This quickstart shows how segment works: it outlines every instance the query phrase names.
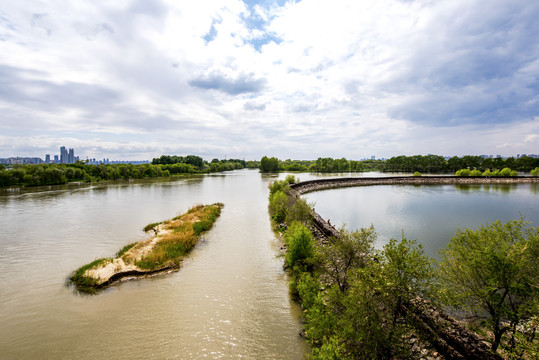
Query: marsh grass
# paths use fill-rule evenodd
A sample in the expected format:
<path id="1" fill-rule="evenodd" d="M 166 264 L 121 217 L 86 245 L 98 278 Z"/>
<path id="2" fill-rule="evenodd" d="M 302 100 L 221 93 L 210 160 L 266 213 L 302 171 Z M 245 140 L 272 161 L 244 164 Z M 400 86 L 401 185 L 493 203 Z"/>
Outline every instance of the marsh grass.
<path id="1" fill-rule="evenodd" d="M 126 245 L 116 253 L 115 257 L 118 258 L 122 257 L 125 253 L 135 246 L 138 243 L 134 242 L 136 243 L 131 243 Z"/>
<path id="2" fill-rule="evenodd" d="M 112 258 L 101 258 L 95 260 L 92 262 L 83 266 L 78 269 L 70 276 L 69 281 L 76 285 L 77 289 L 80 291 L 91 293 L 95 292 L 95 287 L 97 284 L 97 279 L 91 277 L 85 276 L 85 272 L 90 269 L 96 268 L 107 264 L 113 260 Z"/>
<path id="3" fill-rule="evenodd" d="M 144 232 L 147 232 L 153 229 L 162 223 L 158 222 L 154 222 L 156 223 L 151 223 L 145 226 L 143 229 Z"/>
<path id="4" fill-rule="evenodd" d="M 210 229 L 215 221 L 219 216 L 224 205 L 220 203 L 209 205 L 196 205 L 183 215 L 177 216 L 171 220 L 149 224 L 143 230 L 148 231 L 162 225 L 163 230 L 153 238 L 156 243 L 148 249 L 148 244 L 152 239 L 136 243 L 132 243 L 125 246 L 116 253 L 116 258 L 121 258 L 125 264 L 133 264 L 142 270 L 160 270 L 178 266 L 184 257 L 193 249 L 202 233 Z M 99 279 L 85 276 L 86 271 L 104 266 L 113 261 L 113 258 L 102 258 L 94 261 L 76 270 L 74 274 L 68 280 L 76 286 L 79 291 L 90 293 L 95 293 L 99 286 Z"/>
<path id="5" fill-rule="evenodd" d="M 150 270 L 154 270 L 162 267 L 175 266 L 179 265 L 184 256 L 189 253 L 196 244 L 201 233 L 210 229 L 217 218 L 220 215 L 221 209 L 224 205 L 220 203 L 209 205 L 197 205 L 192 208 L 185 214 L 178 216 L 167 222 L 163 223 L 166 229 L 171 231 L 164 235 L 154 247 L 151 252 L 139 260 L 135 261 L 135 265 L 142 269 Z"/>

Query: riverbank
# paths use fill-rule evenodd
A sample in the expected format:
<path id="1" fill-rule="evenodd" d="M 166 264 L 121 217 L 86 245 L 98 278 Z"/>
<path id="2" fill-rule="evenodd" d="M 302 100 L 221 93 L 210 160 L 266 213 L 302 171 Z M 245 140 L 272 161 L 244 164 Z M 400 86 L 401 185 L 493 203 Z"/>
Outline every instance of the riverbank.
<path id="1" fill-rule="evenodd" d="M 224 205 L 220 203 L 209 205 L 198 205 L 191 208 L 188 212 L 173 219 L 147 225 L 143 230 L 148 232 L 153 231 L 154 236 L 147 240 L 127 245 L 119 251 L 114 258 L 105 258 L 96 260 L 77 269 L 69 278 L 69 284 L 74 285 L 79 292 L 94 293 L 119 281 L 129 278 L 139 278 L 176 271 L 180 268 L 181 262 L 196 244 L 202 233 L 209 230 L 218 217 Z"/>
<path id="2" fill-rule="evenodd" d="M 341 178 L 321 179 L 305 181 L 295 184 L 291 184 L 291 188 L 299 195 L 311 192 L 336 188 L 360 186 L 381 185 L 423 185 L 458 184 L 466 185 L 481 184 L 508 184 L 531 183 L 539 183 L 539 177 L 526 177 L 522 176 L 514 177 L 468 177 L 446 176 L 405 176 L 401 177 L 381 177 Z"/>
<path id="3" fill-rule="evenodd" d="M 407 358 L 422 359 L 430 358 L 435 359 L 501 359 L 500 355 L 492 352 L 482 338 L 432 304 L 415 295 L 431 293 L 429 277 L 425 275 L 432 271 L 421 250 L 405 239 L 399 244 L 392 242 L 380 252 L 372 250 L 373 228 L 350 232 L 345 229 L 337 230 L 310 207 L 310 216 L 303 216 L 303 223 L 312 234 L 313 242 L 304 248 L 314 248 L 300 262 L 292 263 L 286 258 L 291 277 L 291 291 L 297 298 L 304 310 L 305 322 L 305 336 L 313 348 L 313 359 L 321 359 L 330 354 L 349 355 L 358 351 L 367 351 L 372 346 L 370 355 L 389 357 L 398 354 Z M 299 196 L 309 192 L 335 188 L 357 186 L 408 184 L 414 185 L 431 184 L 497 184 L 538 182 L 536 178 L 494 178 L 420 177 L 393 177 L 389 178 L 350 178 L 313 180 L 287 185 L 286 181 L 271 186 L 270 203 L 277 198 L 276 193 L 282 191 L 288 195 L 286 214 L 298 213 L 293 209 L 306 201 Z M 291 239 L 295 234 L 286 231 L 283 237 Z M 284 221 L 282 228 L 291 227 L 291 221 Z M 404 282 L 402 286 L 394 286 L 408 277 L 413 280 Z M 348 328 L 354 328 L 354 335 L 348 332 Z M 385 346 L 385 353 L 377 352 Z M 338 330 L 328 332 L 327 327 Z M 290 245 L 284 249 L 290 253 Z M 361 323 L 366 315 L 366 323 Z M 380 332 L 371 332 L 375 328 Z"/>

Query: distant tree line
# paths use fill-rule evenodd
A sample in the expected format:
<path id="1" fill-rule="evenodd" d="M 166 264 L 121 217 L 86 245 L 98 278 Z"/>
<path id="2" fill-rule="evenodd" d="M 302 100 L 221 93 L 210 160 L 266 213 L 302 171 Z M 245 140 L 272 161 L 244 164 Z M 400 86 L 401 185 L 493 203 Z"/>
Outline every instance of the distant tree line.
<path id="1" fill-rule="evenodd" d="M 423 156 L 421 155 L 407 156 L 402 155 L 385 160 L 383 171 L 416 172 L 414 171 L 435 173 L 442 172 L 455 172 L 461 169 L 478 170 L 482 172 L 489 170 L 493 171 L 508 168 L 515 171 L 528 172 L 539 166 L 539 159 L 526 156 L 516 158 L 510 157 L 505 159 L 501 158 L 484 158 L 480 156 L 473 156 L 469 155 L 461 157 L 454 156 L 446 160 L 444 157 L 437 155 L 429 155 Z"/>
<path id="2" fill-rule="evenodd" d="M 263 172 L 289 171 L 308 172 L 349 172 L 372 171 L 438 173 L 453 173 L 462 169 L 476 170 L 482 173 L 488 170 L 493 172 L 497 171 L 501 172 L 505 168 L 515 171 L 528 172 L 539 166 L 539 159 L 526 156 L 516 158 L 486 158 L 468 155 L 461 157 L 455 156 L 447 159 L 439 155 L 419 155 L 409 156 L 401 155 L 385 160 L 349 160 L 345 158 L 335 159 L 328 157 L 311 160 L 280 160 L 275 157 L 264 156 L 258 164 L 258 168 Z"/>
<path id="3" fill-rule="evenodd" d="M 352 172 L 363 171 L 365 170 L 365 166 L 362 161 L 348 160 L 346 158 L 334 159 L 329 157 L 323 158 L 319 158 L 316 160 L 280 160 L 274 157 L 269 158 L 265 155 L 260 162 L 259 169 L 263 172 L 290 171 L 307 172 Z"/>
<path id="4" fill-rule="evenodd" d="M 71 164 L 57 164 L 15 165 L 9 169 L 4 166 L 0 166 L 0 187 L 15 186 L 59 185 L 75 181 L 82 181 L 87 182 L 107 180 L 132 179 L 167 177 L 182 174 L 191 174 L 226 171 L 240 169 L 247 167 L 247 163 L 243 160 L 235 159 L 224 160 L 214 159 L 209 163 L 197 156 L 189 155 L 184 157 L 163 155 L 159 158 L 153 159 L 152 163 L 139 165 L 127 164 L 102 164 L 96 165 L 79 162 Z"/>

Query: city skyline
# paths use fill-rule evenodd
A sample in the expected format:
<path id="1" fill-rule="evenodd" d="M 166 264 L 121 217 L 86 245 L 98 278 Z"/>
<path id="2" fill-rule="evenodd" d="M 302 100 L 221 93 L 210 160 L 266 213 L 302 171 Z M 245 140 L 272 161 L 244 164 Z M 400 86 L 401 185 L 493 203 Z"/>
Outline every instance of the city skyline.
<path id="1" fill-rule="evenodd" d="M 148 159 L 126 160 L 111 160 L 108 158 L 98 159 L 94 157 L 87 157 L 81 160 L 79 156 L 74 157 L 74 149 L 70 147 L 68 151 L 65 146 L 60 146 L 60 155 L 54 155 L 51 160 L 51 154 L 45 154 L 45 160 L 39 157 L 27 157 L 13 156 L 6 158 L 0 157 L 0 163 L 5 164 L 37 164 L 41 163 L 50 164 L 48 163 L 65 164 L 74 163 L 80 160 L 89 164 L 100 164 L 129 163 L 137 164 L 147 163 L 152 161 Z M 514 156 L 503 156 L 499 154 L 483 154 L 479 155 L 475 154 L 467 154 L 473 156 L 479 156 L 483 158 L 504 158 L 511 157 L 518 158 L 526 156 L 534 158 L 539 158 L 539 154 L 517 154 Z M 350 160 L 357 160 L 361 161 L 370 160 L 386 160 L 386 158 L 381 158 L 374 155 L 357 159 L 347 159 Z M 450 156 L 446 155 L 434 154 L 414 154 L 417 155 L 438 155 L 443 156 L 446 160 L 457 155 Z M 316 160 L 314 159 L 291 159 L 294 160 Z M 210 161 L 210 157 L 204 160 Z M 178 154 L 167 154 L 170 155 L 180 155 Z M 247 159 L 250 160 L 260 160 L 258 159 Z"/>
<path id="2" fill-rule="evenodd" d="M 327 157 L 356 159 L 433 153 L 452 155 L 499 154 L 503 156 L 539 152 L 539 45 L 536 39 L 539 32 L 539 3 L 522 0 L 489 2 L 488 8 L 479 0 L 406 1 L 402 0 L 329 1 L 317 0 L 211 0 L 204 3 L 130 0 L 120 3 L 83 2 L 79 3 L 33 2 L 25 0 L 5 3 L 0 13 L 0 109 L 0 157 L 53 153 L 59 144 L 69 144 L 82 158 L 149 159 L 165 154 L 192 154 L 207 158 L 260 158 L 265 155 L 281 158 L 312 159 Z"/>

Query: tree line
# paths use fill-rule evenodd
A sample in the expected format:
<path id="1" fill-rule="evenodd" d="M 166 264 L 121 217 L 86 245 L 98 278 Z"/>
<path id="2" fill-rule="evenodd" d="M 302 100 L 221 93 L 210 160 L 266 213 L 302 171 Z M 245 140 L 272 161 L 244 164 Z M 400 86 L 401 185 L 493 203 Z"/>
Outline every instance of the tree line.
<path id="1" fill-rule="evenodd" d="M 365 166 L 362 161 L 348 160 L 344 157 L 340 159 L 335 159 L 328 157 L 315 160 L 292 160 L 288 159 L 284 160 L 280 160 L 275 157 L 270 157 L 265 156 L 260 160 L 259 169 L 263 172 L 290 171 L 303 172 L 357 172 L 366 170 Z"/>
<path id="2" fill-rule="evenodd" d="M 539 166 L 539 159 L 527 156 L 523 156 L 518 158 L 510 157 L 504 159 L 500 157 L 494 158 L 484 158 L 480 156 L 476 156 L 468 155 L 461 157 L 454 156 L 446 160 L 444 157 L 437 155 L 428 155 L 424 156 L 420 155 L 408 156 L 402 155 L 388 159 L 384 163 L 384 171 L 401 172 L 416 172 L 414 171 L 435 173 L 442 172 L 455 172 L 461 169 L 478 170 L 482 172 L 489 170 L 493 171 L 508 168 L 515 171 L 528 172 Z"/>
<path id="3" fill-rule="evenodd" d="M 394 172 L 451 173 L 464 169 L 475 170 L 483 172 L 488 171 L 501 171 L 505 168 L 515 171 L 528 172 L 539 166 L 539 159 L 526 156 L 516 158 L 510 157 L 505 159 L 501 158 L 484 158 L 480 156 L 467 155 L 462 157 L 455 156 L 448 159 L 439 155 L 419 155 L 409 156 L 401 155 L 385 160 L 347 160 L 346 158 L 336 159 L 328 157 L 321 157 L 316 160 L 281 160 L 275 157 L 269 157 L 265 156 L 260 160 L 258 168 L 263 172 L 291 171 L 304 172 L 350 172 L 371 171 Z"/>
<path id="4" fill-rule="evenodd" d="M 285 263 L 291 276 L 290 290 L 302 306 L 305 323 L 305 337 L 313 347 L 308 359 L 379 359 L 412 358 L 418 343 L 426 347 L 436 334 L 425 334 L 417 323 L 413 308 L 418 296 L 438 306 L 452 309 L 453 313 L 467 314 L 469 325 L 482 334 L 491 351 L 511 359 L 530 359 L 539 357 L 539 262 L 539 230 L 522 219 L 502 223 L 498 221 L 473 229 L 460 229 L 441 252 L 439 262 L 429 258 L 423 253 L 421 245 L 404 237 L 400 240 L 392 239 L 380 250 L 375 249 L 376 235 L 373 227 L 351 231 L 341 228 L 339 237 L 332 237 L 326 242 L 315 241 L 310 230 L 312 206 L 303 199 L 287 195 L 289 184 L 297 181 L 292 176 L 270 184 L 269 207 L 271 217 L 278 231 L 282 232 L 286 248 Z"/>
<path id="5" fill-rule="evenodd" d="M 167 177 L 182 174 L 193 174 L 228 171 L 245 168 L 247 164 L 244 160 L 234 159 L 224 160 L 214 159 L 209 163 L 198 156 L 190 155 L 185 157 L 179 156 L 168 156 L 164 155 L 153 160 L 151 164 L 102 164 L 96 165 L 79 162 L 71 164 L 36 164 L 16 165 L 8 169 L 4 166 L 0 165 L 0 187 L 17 186 L 60 185 L 75 181 L 82 181 L 87 182 L 107 180 L 132 179 Z"/>

